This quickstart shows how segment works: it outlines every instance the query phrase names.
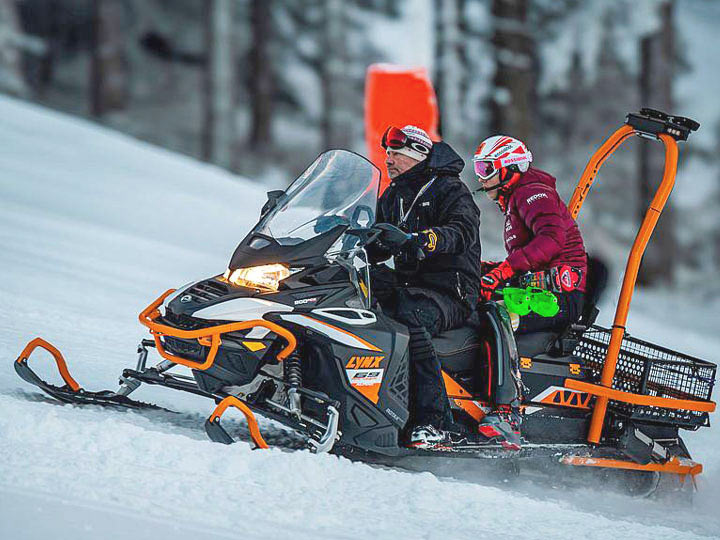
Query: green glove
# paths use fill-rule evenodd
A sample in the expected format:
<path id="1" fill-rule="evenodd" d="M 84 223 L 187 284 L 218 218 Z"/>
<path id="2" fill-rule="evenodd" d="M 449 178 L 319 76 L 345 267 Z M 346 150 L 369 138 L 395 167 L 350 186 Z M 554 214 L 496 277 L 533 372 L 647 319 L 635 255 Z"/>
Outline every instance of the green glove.
<path id="1" fill-rule="evenodd" d="M 543 317 L 554 317 L 559 311 L 559 307 L 557 297 L 550 291 L 529 287 L 524 289 L 520 288 L 506 287 L 502 291 L 504 302 L 508 311 L 515 313 L 520 316 L 528 315 L 531 311 Z"/>

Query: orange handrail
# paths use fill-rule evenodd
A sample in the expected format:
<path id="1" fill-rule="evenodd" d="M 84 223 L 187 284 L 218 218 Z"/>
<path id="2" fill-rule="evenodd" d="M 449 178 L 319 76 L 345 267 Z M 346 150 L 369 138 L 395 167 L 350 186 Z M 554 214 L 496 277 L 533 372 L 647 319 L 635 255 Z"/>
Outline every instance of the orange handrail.
<path id="1" fill-rule="evenodd" d="M 225 333 L 257 327 L 264 327 L 285 339 L 289 343 L 277 356 L 278 360 L 282 361 L 294 351 L 297 345 L 297 341 L 295 337 L 290 331 L 275 323 L 261 319 L 230 323 L 194 330 L 182 330 L 155 321 L 160 315 L 158 308 L 167 297 L 176 290 L 170 289 L 164 293 L 139 314 L 139 322 L 149 328 L 155 342 L 157 350 L 161 356 L 170 361 L 196 370 L 207 370 L 213 365 L 218 349 L 222 342 L 220 336 Z M 202 345 L 206 346 L 210 345 L 210 350 L 204 362 L 195 361 L 171 354 L 165 350 L 160 339 L 161 336 L 169 336 L 184 339 L 195 339 Z"/>
<path id="2" fill-rule="evenodd" d="M 263 438 L 259 429 L 257 421 L 253 412 L 244 402 L 234 396 L 228 396 L 219 403 L 209 418 L 210 423 L 218 421 L 228 407 L 232 406 L 238 409 L 242 412 L 246 419 L 252 440 L 256 444 L 257 448 L 264 449 L 270 448 Z"/>
<path id="3" fill-rule="evenodd" d="M 81 388 L 80 386 L 73 378 L 70 374 L 63 356 L 58 349 L 48 342 L 43 339 L 38 337 L 29 342 L 22 351 L 16 361 L 16 362 L 21 363 L 28 360 L 32 352 L 38 347 L 47 350 L 54 358 L 62 378 L 65 382 L 74 392 L 78 392 Z"/>
<path id="4" fill-rule="evenodd" d="M 711 401 L 702 401 L 671 398 L 630 393 L 586 382 L 573 379 L 566 379 L 563 385 L 567 388 L 580 391 L 613 400 L 636 405 L 660 407 L 661 408 L 680 409 L 704 412 L 713 412 L 717 405 Z"/>
<path id="5" fill-rule="evenodd" d="M 641 261 L 650 238 L 673 187 L 676 173 L 678 152 L 676 141 L 668 135 L 660 133 L 659 138 L 665 145 L 665 167 L 662 181 L 643 220 L 629 255 L 611 333 L 611 337 L 602 371 L 600 384 L 607 388 L 611 388 L 615 373 L 619 353 L 624 336 L 629 308 Z M 602 163 L 619 145 L 625 138 L 634 132 L 630 126 L 624 126 L 615 133 L 594 155 L 588 167 L 594 162 L 598 162 L 592 173 L 593 178 Z M 597 397 L 594 407 L 587 441 L 598 444 L 600 440 L 609 398 L 602 395 Z M 577 214 L 585 194 L 579 195 L 577 190 L 571 201 Z"/>
<path id="6" fill-rule="evenodd" d="M 624 142 L 636 133 L 632 127 L 628 125 L 624 125 L 610 136 L 604 144 L 595 152 L 586 166 L 579 182 L 571 198 L 568 208 L 574 220 L 576 219 L 599 170 L 607 158 Z"/>

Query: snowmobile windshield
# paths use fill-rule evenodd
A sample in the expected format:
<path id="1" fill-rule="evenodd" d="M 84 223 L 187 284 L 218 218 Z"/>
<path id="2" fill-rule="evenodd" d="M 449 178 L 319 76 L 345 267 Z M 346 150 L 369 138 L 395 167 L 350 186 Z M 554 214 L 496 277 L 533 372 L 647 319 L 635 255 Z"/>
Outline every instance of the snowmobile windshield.
<path id="1" fill-rule="evenodd" d="M 366 228 L 374 225 L 380 177 L 380 171 L 361 155 L 345 150 L 331 150 L 322 154 L 291 184 L 272 210 L 263 217 L 256 227 L 254 232 L 273 237 L 280 245 L 295 245 L 319 235 L 339 225 L 346 225 L 350 228 Z M 356 236 L 342 235 L 329 251 L 344 251 L 354 248 L 358 241 Z"/>

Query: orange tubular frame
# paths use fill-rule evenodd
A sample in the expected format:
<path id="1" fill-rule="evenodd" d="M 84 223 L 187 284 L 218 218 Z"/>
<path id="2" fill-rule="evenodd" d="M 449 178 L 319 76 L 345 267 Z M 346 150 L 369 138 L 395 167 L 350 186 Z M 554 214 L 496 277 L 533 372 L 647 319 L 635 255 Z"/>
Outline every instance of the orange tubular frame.
<path id="1" fill-rule="evenodd" d="M 595 152 L 586 166 L 579 182 L 571 198 L 568 208 L 574 220 L 576 219 L 599 170 L 607 158 L 624 142 L 636 133 L 632 127 L 628 125 L 624 125 L 610 136 L 604 144 Z"/>
<path id="2" fill-rule="evenodd" d="M 209 418 L 210 423 L 217 423 L 228 407 L 234 407 L 240 410 L 246 418 L 252 439 L 258 449 L 268 449 L 269 447 L 261 434 L 254 414 L 246 404 L 234 396 L 228 396 L 219 403 Z"/>
<path id="3" fill-rule="evenodd" d="M 609 399 L 634 404 L 712 412 L 715 408 L 715 403 L 640 395 L 613 390 L 612 385 L 616 370 L 618 357 L 624 335 L 630 305 L 642 257 L 655 227 L 674 185 L 677 166 L 678 151 L 676 140 L 666 134 L 661 134 L 657 136 L 665 145 L 665 163 L 662 181 L 653 199 L 640 227 L 628 258 L 605 361 L 601 375 L 600 386 L 567 379 L 565 383 L 568 388 L 580 390 L 597 396 L 593 411 L 588 437 L 588 442 L 596 444 L 600 441 Z M 586 196 L 600 168 L 607 158 L 625 141 L 633 135 L 640 135 L 632 126 L 626 125 L 620 128 L 595 152 L 585 169 L 569 203 L 568 207 L 573 218 L 577 218 Z"/>
<path id="4" fill-rule="evenodd" d="M 566 379 L 564 385 L 567 388 L 577 390 L 610 400 L 619 401 L 631 404 L 645 406 L 651 406 L 663 408 L 682 409 L 703 412 L 714 412 L 717 405 L 713 402 L 677 399 L 630 393 L 573 379 Z"/>
<path id="5" fill-rule="evenodd" d="M 37 348 L 42 348 L 48 351 L 54 358 L 61 376 L 64 381 L 74 392 L 78 392 L 82 388 L 73 378 L 70 374 L 63 356 L 58 349 L 48 342 L 43 339 L 38 337 L 29 342 L 22 351 L 16 361 L 19 363 L 26 362 L 33 351 Z"/>
<path id="6" fill-rule="evenodd" d="M 162 357 L 174 363 L 198 370 L 207 370 L 213 365 L 218 350 L 221 344 L 221 334 L 257 327 L 265 328 L 284 338 L 288 344 L 276 357 L 281 361 L 286 358 L 295 350 L 297 343 L 295 336 L 288 330 L 274 323 L 261 319 L 230 323 L 196 330 L 183 330 L 155 322 L 160 315 L 158 308 L 169 295 L 173 293 L 176 289 L 169 289 L 140 313 L 139 318 L 140 323 L 148 327 L 155 341 L 157 350 Z M 171 354 L 165 350 L 160 339 L 161 336 L 169 336 L 184 339 L 196 339 L 201 345 L 209 346 L 210 350 L 205 361 L 201 362 L 190 360 Z"/>
<path id="7" fill-rule="evenodd" d="M 703 469 L 702 465 L 693 461 L 675 457 L 664 463 L 650 463 L 645 465 L 628 461 L 604 458 L 599 458 L 579 456 L 564 456 L 561 460 L 562 463 L 568 465 L 610 468 L 631 470 L 648 471 L 654 471 L 682 475 L 690 475 L 693 477 L 701 473 Z"/>

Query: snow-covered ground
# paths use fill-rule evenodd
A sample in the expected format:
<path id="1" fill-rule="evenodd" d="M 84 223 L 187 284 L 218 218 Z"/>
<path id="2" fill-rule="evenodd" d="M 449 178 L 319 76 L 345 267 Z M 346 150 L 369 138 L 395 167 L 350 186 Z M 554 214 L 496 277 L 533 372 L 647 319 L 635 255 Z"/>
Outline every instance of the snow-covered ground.
<path id="1" fill-rule="evenodd" d="M 555 538 L 571 536 L 590 538 L 708 538 L 720 532 L 720 458 L 717 451 L 720 432 L 713 429 L 686 435 L 691 450 L 706 467 L 693 508 L 665 501 L 638 500 L 588 487 L 568 489 L 537 481 L 505 484 L 486 478 L 470 465 L 464 480 L 372 467 L 332 456 L 280 449 L 253 452 L 245 441 L 228 447 L 206 440 L 202 423 L 213 407 L 208 401 L 158 388 L 142 388 L 134 396 L 180 412 L 139 413 L 56 404 L 19 379 L 10 366 L 25 342 L 39 334 L 62 349 L 76 379 L 88 389 L 114 388 L 117 375 L 135 360 L 135 345 L 145 335 L 135 316 L 165 289 L 223 270 L 236 243 L 255 221 L 265 191 L 250 181 L 62 115 L 0 96 L 0 434 L 0 539 L 188 538 Z M 634 334 L 718 361 L 717 305 L 683 307 L 675 296 L 638 295 L 629 325 Z M 48 356 L 38 355 L 33 365 L 48 379 L 59 381 Z M 262 423 L 275 439 L 283 437 L 278 428 Z M 236 431 L 242 422 L 227 422 Z"/>

